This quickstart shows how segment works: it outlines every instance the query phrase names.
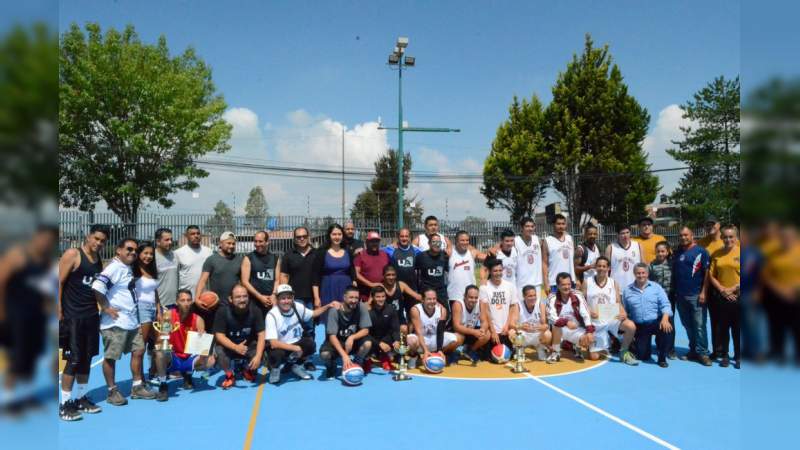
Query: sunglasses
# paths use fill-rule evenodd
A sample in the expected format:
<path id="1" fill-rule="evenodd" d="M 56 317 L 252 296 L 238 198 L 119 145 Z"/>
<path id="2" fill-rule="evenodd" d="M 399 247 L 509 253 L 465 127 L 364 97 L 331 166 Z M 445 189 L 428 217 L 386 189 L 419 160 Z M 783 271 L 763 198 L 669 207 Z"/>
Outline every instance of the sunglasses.
<path id="1" fill-rule="evenodd" d="M 135 247 L 125 247 L 125 250 L 128 252 L 134 252 L 138 249 Z"/>
<path id="2" fill-rule="evenodd" d="M 294 236 L 294 239 L 304 239 L 308 238 L 308 235 L 298 235 Z"/>

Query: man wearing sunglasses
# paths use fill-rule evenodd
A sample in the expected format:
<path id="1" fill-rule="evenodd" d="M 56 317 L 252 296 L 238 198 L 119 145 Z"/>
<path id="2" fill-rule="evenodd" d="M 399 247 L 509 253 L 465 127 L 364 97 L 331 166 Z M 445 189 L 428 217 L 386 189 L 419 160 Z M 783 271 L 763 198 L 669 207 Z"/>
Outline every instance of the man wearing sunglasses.
<path id="1" fill-rule="evenodd" d="M 103 372 L 108 388 L 108 403 L 117 406 L 126 405 L 127 401 L 116 386 L 115 377 L 115 363 L 125 354 L 131 353 L 131 372 L 133 376 L 132 399 L 154 399 L 156 394 L 149 390 L 140 377 L 144 351 L 144 345 L 140 330 L 134 290 L 134 280 L 131 266 L 136 261 L 137 242 L 130 238 L 124 238 L 118 243 L 115 256 L 112 261 L 96 278 L 91 285 L 101 309 L 100 330 L 103 341 Z"/>
<path id="2" fill-rule="evenodd" d="M 315 253 L 310 241 L 309 230 L 302 226 L 294 229 L 293 234 L 294 247 L 282 256 L 280 270 L 281 284 L 288 284 L 294 293 L 295 300 L 303 305 L 306 309 L 312 310 L 320 306 L 314 304 L 312 289 L 312 270 Z M 311 371 L 315 370 L 314 364 L 309 360 L 304 365 L 305 370 Z M 312 338 L 314 335 L 314 329 L 312 326 L 310 330 Z"/>

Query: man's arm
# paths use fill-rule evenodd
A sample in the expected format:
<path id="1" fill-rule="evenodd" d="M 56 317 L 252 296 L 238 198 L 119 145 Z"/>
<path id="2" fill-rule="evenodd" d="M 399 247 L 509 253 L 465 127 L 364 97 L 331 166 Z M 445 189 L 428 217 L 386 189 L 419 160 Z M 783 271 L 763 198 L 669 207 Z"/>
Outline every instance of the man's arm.
<path id="1" fill-rule="evenodd" d="M 265 331 L 261 330 L 257 335 L 256 350 L 254 357 L 250 360 L 249 369 L 252 370 L 257 370 L 261 364 L 263 356 L 265 345 Z"/>
<path id="2" fill-rule="evenodd" d="M 452 324 L 453 324 L 454 331 L 459 333 L 465 336 L 470 335 L 475 335 L 475 331 L 467 327 L 462 324 L 462 316 L 463 312 L 462 309 L 461 302 L 455 301 L 452 305 L 453 320 Z"/>
<path id="3" fill-rule="evenodd" d="M 583 256 L 585 251 L 583 245 L 579 245 L 575 248 L 573 262 L 576 275 L 579 279 L 587 270 L 593 269 L 592 264 L 581 265 L 581 261 L 583 260 Z"/>
<path id="4" fill-rule="evenodd" d="M 204 334 L 206 332 L 204 319 L 198 315 L 196 319 L 195 325 L 198 333 L 200 334 Z"/>
<path id="5" fill-rule="evenodd" d="M 424 337 L 422 333 L 422 326 L 419 314 L 417 308 L 412 308 L 410 312 L 411 316 L 411 321 L 413 325 L 414 329 L 414 334 L 416 335 L 418 344 L 422 350 L 422 355 L 428 355 L 429 351 L 426 345 Z"/>
<path id="6" fill-rule="evenodd" d="M 510 304 L 509 315 L 506 322 L 500 334 L 504 335 L 508 335 L 509 330 L 516 324 L 511 320 L 514 318 L 519 317 L 519 305 L 516 303 Z"/>
<path id="7" fill-rule="evenodd" d="M 195 295 L 198 299 L 202 293 L 206 290 L 206 286 L 210 275 L 210 273 L 204 270 L 201 275 L 195 290 L 196 294 Z M 219 300 L 222 301 L 222 299 Z"/>
<path id="8" fill-rule="evenodd" d="M 374 283 L 372 282 L 362 275 L 362 268 L 361 266 L 363 261 L 361 255 L 357 256 L 354 264 L 357 282 L 362 285 L 370 288 L 374 287 L 378 285 L 378 283 Z"/>
<path id="9" fill-rule="evenodd" d="M 550 288 L 549 279 L 549 252 L 546 239 L 542 239 L 540 242 L 542 265 L 543 284 L 546 286 L 546 290 L 548 293 Z M 533 236 L 532 239 L 536 238 L 536 236 Z"/>
<path id="10" fill-rule="evenodd" d="M 279 259 L 280 271 L 280 277 L 278 278 L 276 275 L 276 279 L 279 279 L 280 281 L 281 284 L 288 284 L 290 280 L 289 275 L 289 259 L 287 256 L 284 260 L 284 256 Z"/>
<path id="11" fill-rule="evenodd" d="M 68 249 L 62 256 L 58 266 L 59 270 L 58 274 L 59 282 L 59 288 L 57 296 L 57 312 L 59 321 L 63 319 L 62 304 L 62 295 L 64 291 L 67 280 L 71 273 L 75 271 L 80 263 L 78 249 Z"/>
<path id="12" fill-rule="evenodd" d="M 418 302 L 422 300 L 422 296 L 412 289 L 405 283 L 401 281 L 398 281 L 398 285 L 401 290 L 401 294 L 402 293 L 409 296 L 413 298 Z"/>
<path id="13" fill-rule="evenodd" d="M 316 308 L 312 311 L 312 318 L 316 318 L 323 314 L 323 313 L 329 309 L 333 308 L 334 309 L 339 309 L 341 304 L 337 301 L 332 301 L 332 302 L 320 307 Z"/>

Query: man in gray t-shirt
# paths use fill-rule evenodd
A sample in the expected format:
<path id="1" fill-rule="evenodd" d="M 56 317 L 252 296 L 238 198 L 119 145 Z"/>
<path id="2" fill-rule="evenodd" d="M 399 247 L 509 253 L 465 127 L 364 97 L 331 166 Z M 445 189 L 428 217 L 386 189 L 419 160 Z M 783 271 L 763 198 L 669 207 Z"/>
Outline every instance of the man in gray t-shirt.
<path id="1" fill-rule="evenodd" d="M 341 357 L 344 370 L 356 364 L 363 366 L 365 374 L 369 372 L 370 366 L 368 357 L 372 348 L 372 341 L 368 334 L 370 328 L 372 324 L 366 303 L 359 302 L 359 291 L 356 287 L 350 286 L 344 290 L 344 301 L 340 310 L 327 310 L 326 334 L 327 339 L 320 349 L 320 357 L 327 367 L 325 377 L 330 378 L 335 377 L 336 361 Z M 351 360 L 350 354 L 356 354 Z"/>
<path id="2" fill-rule="evenodd" d="M 171 306 L 176 304 L 176 300 L 178 287 L 178 270 L 177 261 L 174 253 L 171 248 L 173 243 L 172 232 L 169 228 L 159 228 L 155 234 L 155 246 L 156 244 L 155 258 L 158 275 L 158 294 L 161 305 L 166 306 Z"/>
<path id="3" fill-rule="evenodd" d="M 219 248 L 218 252 L 208 257 L 203 264 L 202 271 L 196 292 L 198 297 L 207 289 L 216 293 L 223 304 L 228 304 L 229 297 L 234 286 L 240 282 L 240 270 L 243 256 L 234 254 L 236 242 L 234 233 L 228 231 L 223 233 L 220 237 Z M 206 289 L 206 282 L 208 285 Z"/>

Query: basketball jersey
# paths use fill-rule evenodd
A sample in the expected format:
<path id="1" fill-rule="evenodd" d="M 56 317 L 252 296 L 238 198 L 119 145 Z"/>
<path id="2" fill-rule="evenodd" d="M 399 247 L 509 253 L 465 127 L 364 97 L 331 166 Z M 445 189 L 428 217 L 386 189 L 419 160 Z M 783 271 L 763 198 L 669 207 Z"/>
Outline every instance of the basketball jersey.
<path id="1" fill-rule="evenodd" d="M 491 280 L 479 288 L 479 296 L 480 302 L 488 305 L 490 318 L 496 332 L 500 332 L 507 322 L 511 304 L 518 303 L 517 288 L 506 280 L 501 280 L 500 286 L 495 286 Z"/>
<path id="2" fill-rule="evenodd" d="M 556 278 L 559 273 L 566 273 L 570 274 L 574 282 L 575 279 L 574 262 L 574 246 L 572 238 L 569 234 L 565 234 L 563 242 L 554 236 L 547 236 L 545 240 L 548 248 L 548 284 L 551 286 L 556 285 Z"/>
<path id="3" fill-rule="evenodd" d="M 617 294 L 615 286 L 616 286 L 614 279 L 607 277 L 605 285 L 601 287 L 598 284 L 595 277 L 591 277 L 586 280 L 586 286 L 587 290 L 586 299 L 591 309 L 595 310 L 598 304 L 613 304 L 617 303 Z"/>
<path id="4" fill-rule="evenodd" d="M 474 274 L 475 268 L 475 262 L 471 251 L 467 250 L 464 254 L 461 254 L 455 249 L 449 257 L 448 268 L 449 266 L 447 285 L 448 300 L 458 300 L 463 298 L 466 287 L 475 284 L 475 278 Z"/>
<path id="5" fill-rule="evenodd" d="M 594 264 L 597 259 L 600 255 L 599 247 L 595 244 L 594 249 L 590 248 L 588 245 L 584 244 L 581 246 L 586 254 L 586 259 L 584 265 L 589 265 Z M 584 279 L 590 278 L 596 275 L 596 269 L 589 269 L 583 273 Z"/>
<path id="6" fill-rule="evenodd" d="M 425 233 L 421 233 L 423 234 L 418 235 L 418 243 L 417 247 L 422 251 L 426 251 L 430 248 L 429 241 L 429 237 Z M 440 237 L 442 244 L 441 249 L 443 253 L 447 247 L 447 242 L 444 236 L 440 233 L 435 233 Z"/>
<path id="7" fill-rule="evenodd" d="M 393 305 L 398 312 L 401 311 L 401 306 L 403 295 L 400 288 L 399 281 L 395 283 L 394 290 L 390 293 L 388 289 L 384 286 L 383 286 L 386 292 L 386 302 Z"/>
<path id="8" fill-rule="evenodd" d="M 423 336 L 428 338 L 435 337 L 436 335 L 438 324 L 441 319 L 441 309 L 438 303 L 432 316 L 428 316 L 425 311 L 422 303 L 419 303 L 414 306 L 417 310 L 419 314 Z"/>
<path id="9" fill-rule="evenodd" d="M 516 274 L 517 270 L 517 263 L 518 255 L 515 247 L 512 247 L 508 255 L 501 250 L 497 252 L 496 258 L 502 262 L 503 266 L 503 279 L 511 283 L 512 285 L 517 286 Z"/>
<path id="10" fill-rule="evenodd" d="M 515 237 L 515 247 L 517 255 L 516 280 L 517 287 L 521 288 L 527 285 L 537 286 L 541 286 L 543 282 L 542 277 L 542 258 L 540 240 L 538 236 L 534 235 L 531 239 L 531 245 L 525 243 L 521 236 Z"/>
<path id="11" fill-rule="evenodd" d="M 476 303 L 472 311 L 468 310 L 463 299 L 458 299 L 457 302 L 460 303 L 462 308 L 461 325 L 468 328 L 477 329 L 481 327 L 480 318 L 480 301 L 476 302 Z"/>
<path id="12" fill-rule="evenodd" d="M 173 351 L 175 355 L 181 358 L 186 358 L 190 355 L 184 353 L 185 346 L 188 336 L 188 331 L 197 331 L 197 321 L 198 315 L 194 313 L 190 312 L 186 318 L 181 322 L 180 314 L 177 308 L 168 310 L 171 317 L 171 321 L 173 325 L 173 329 L 169 336 L 169 342 L 172 346 Z"/>
<path id="13" fill-rule="evenodd" d="M 275 254 L 269 252 L 263 255 L 254 251 L 246 255 L 250 262 L 250 277 L 249 282 L 261 295 L 272 295 L 275 283 L 275 271 L 278 258 Z"/>
<path id="14" fill-rule="evenodd" d="M 524 300 L 520 299 L 519 304 L 518 302 L 520 312 L 519 319 L 519 323 L 523 324 L 527 323 L 531 325 L 536 325 L 541 324 L 541 300 L 537 297 L 534 307 L 532 311 L 528 311 L 527 306 Z"/>
<path id="15" fill-rule="evenodd" d="M 301 302 L 295 301 L 292 309 L 286 314 L 277 307 L 272 308 L 266 316 L 265 321 L 265 340 L 276 340 L 288 344 L 293 344 L 301 339 L 304 331 L 302 323 L 311 321 L 313 316 L 313 311 L 305 307 Z"/>
<path id="16" fill-rule="evenodd" d="M 576 323 L 581 323 L 578 319 L 579 311 L 575 311 L 570 300 L 568 300 L 564 303 L 562 303 L 560 313 L 555 303 L 559 301 L 557 295 L 559 294 L 551 294 L 548 299 L 548 307 L 553 315 L 558 319 L 563 318 Z M 578 296 L 579 300 L 583 301 L 582 297 Z"/>
<path id="17" fill-rule="evenodd" d="M 637 242 L 632 241 L 627 249 L 622 248 L 617 241 L 611 244 L 612 248 L 610 262 L 610 266 L 611 270 L 610 275 L 619 286 L 624 289 L 635 281 L 634 270 L 634 265 L 642 260 L 639 246 Z"/>
<path id="18" fill-rule="evenodd" d="M 91 262 L 88 257 L 81 248 L 77 248 L 81 259 L 77 269 L 69 274 L 66 281 L 62 295 L 62 312 L 65 319 L 82 318 L 94 316 L 98 314 L 97 304 L 94 293 L 91 286 L 96 276 L 101 273 L 103 268 L 98 254 L 96 262 Z"/>
<path id="19" fill-rule="evenodd" d="M 417 279 L 414 267 L 415 267 L 415 259 L 417 255 L 417 251 L 413 246 L 409 245 L 409 247 L 404 249 L 398 246 L 397 248 L 393 250 L 390 259 L 392 265 L 396 268 L 398 281 L 404 281 L 411 289 L 416 290 L 417 286 Z"/>

